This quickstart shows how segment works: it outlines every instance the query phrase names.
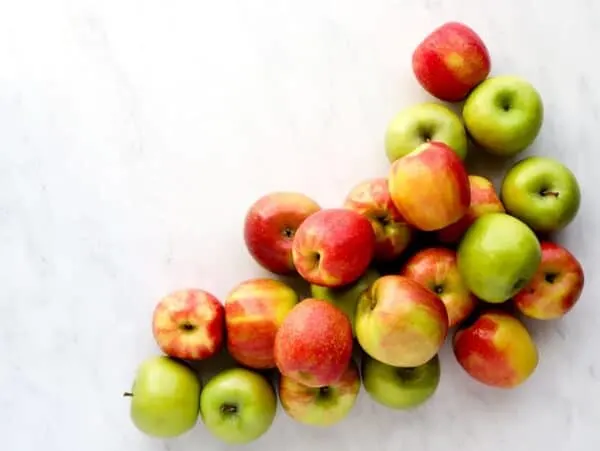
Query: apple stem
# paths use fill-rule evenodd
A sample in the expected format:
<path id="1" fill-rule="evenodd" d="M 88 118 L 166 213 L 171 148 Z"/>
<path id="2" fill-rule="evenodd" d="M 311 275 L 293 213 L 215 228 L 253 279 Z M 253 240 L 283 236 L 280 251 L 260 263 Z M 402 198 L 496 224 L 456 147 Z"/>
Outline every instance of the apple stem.
<path id="1" fill-rule="evenodd" d="M 556 198 L 559 197 L 559 193 L 554 191 L 546 190 L 542 190 L 541 195 L 544 196 L 552 196 Z"/>
<path id="2" fill-rule="evenodd" d="M 123 397 L 133 397 L 133 393 L 127 392 L 126 391 L 123 395 Z"/>

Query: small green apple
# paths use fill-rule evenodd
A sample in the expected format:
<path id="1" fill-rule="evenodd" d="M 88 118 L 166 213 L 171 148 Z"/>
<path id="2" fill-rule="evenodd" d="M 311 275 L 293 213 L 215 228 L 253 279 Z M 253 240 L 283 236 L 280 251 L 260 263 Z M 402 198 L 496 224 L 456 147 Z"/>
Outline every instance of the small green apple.
<path id="1" fill-rule="evenodd" d="M 385 137 L 385 146 L 388 159 L 393 162 L 411 152 L 425 142 L 434 141 L 442 142 L 452 148 L 463 161 L 466 157 L 467 151 L 467 138 L 465 129 L 458 115 L 447 107 L 441 104 L 426 102 L 407 107 L 395 116 L 388 125 Z"/>
<path id="2" fill-rule="evenodd" d="M 221 372 L 208 381 L 204 388 L 200 397 L 200 415 L 207 429 L 217 438 L 228 444 L 244 444 L 252 442 L 267 432 L 274 420 L 277 407 L 277 402 L 274 390 L 266 378 L 252 370 L 241 368 L 231 368 Z"/>
<path id="3" fill-rule="evenodd" d="M 198 420 L 201 383 L 194 371 L 185 364 L 166 356 L 157 356 L 145 360 L 138 368 L 131 391 L 124 395 L 131 398 L 130 415 L 135 426 L 144 433 L 150 436 L 161 438 L 171 438 L 181 435 L 194 427 Z"/>
<path id="4" fill-rule="evenodd" d="M 489 78 L 477 86 L 468 96 L 463 107 L 463 118 L 467 131 L 476 143 L 491 154 L 507 157 L 516 155 L 531 145 L 539 133 L 543 121 L 544 111 L 541 96 L 531 83 L 519 77 L 506 75 Z"/>
<path id="5" fill-rule="evenodd" d="M 404 368 L 391 366 L 374 359 L 366 355 L 363 361 L 362 376 L 365 389 L 372 399 L 380 404 L 393 409 L 404 410 L 414 408 L 424 403 L 435 393 L 439 384 L 441 373 L 440 362 L 438 354 L 421 366 Z"/>
<path id="6" fill-rule="evenodd" d="M 517 162 L 507 173 L 503 181 L 501 189 L 501 197 L 507 211 L 527 224 L 535 231 L 547 233 L 557 231 L 567 226 L 575 217 L 579 210 L 581 199 L 581 191 L 575 175 L 565 166 L 557 160 L 546 157 L 532 156 Z"/>
<path id="7" fill-rule="evenodd" d="M 507 301 L 525 286 L 533 277 L 541 261 L 541 245 L 535 234 L 524 222 L 505 213 L 489 213 L 475 220 L 466 233 L 460 243 L 457 251 L 458 267 L 464 281 L 471 292 L 481 300 L 491 303 L 501 303 Z"/>

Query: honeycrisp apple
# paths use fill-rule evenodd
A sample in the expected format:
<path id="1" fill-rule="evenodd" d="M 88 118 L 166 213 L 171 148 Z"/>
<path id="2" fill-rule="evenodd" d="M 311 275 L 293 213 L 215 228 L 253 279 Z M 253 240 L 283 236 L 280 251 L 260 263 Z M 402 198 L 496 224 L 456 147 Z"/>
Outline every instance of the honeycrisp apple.
<path id="1" fill-rule="evenodd" d="M 423 39 L 416 48 L 413 54 L 412 61 L 413 70 L 417 79 L 424 89 L 439 99 L 452 102 L 463 100 L 472 89 L 488 77 L 491 69 L 490 55 L 486 46 L 481 38 L 473 29 L 462 23 L 456 22 L 447 22 L 436 29 Z"/>
<path id="2" fill-rule="evenodd" d="M 431 141 L 443 142 L 453 149 L 462 160 L 466 159 L 467 149 L 467 137 L 465 129 L 461 120 L 455 112 L 442 104 L 426 102 L 409 106 L 398 113 L 388 125 L 385 136 L 385 146 L 388 159 L 392 162 L 410 153 L 423 143 Z"/>
<path id="3" fill-rule="evenodd" d="M 561 245 L 544 240 L 541 244 L 542 257 L 541 263 L 530 283 L 513 298 L 515 306 L 526 316 L 541 320 L 550 320 L 559 318 L 570 312 L 579 299 L 585 283 L 584 271 L 580 263 L 572 253 Z"/>
<path id="4" fill-rule="evenodd" d="M 258 199 L 248 210 L 244 224 L 244 238 L 248 251 L 258 264 L 270 271 L 277 274 L 288 275 L 295 272 L 292 257 L 292 244 L 295 233 L 300 224 L 309 216 L 321 208 L 314 200 L 301 193 L 291 192 L 272 192 Z"/>
<path id="5" fill-rule="evenodd" d="M 292 288 L 280 281 L 267 278 L 249 279 L 239 284 L 230 292 L 225 300 L 225 317 L 227 349 L 233 358 L 247 367 L 258 369 L 275 368 L 274 351 L 274 343 L 276 332 L 287 315 L 298 302 L 298 296 Z"/>
<path id="6" fill-rule="evenodd" d="M 392 261 L 401 255 L 410 243 L 413 236 L 413 230 L 406 222 L 393 203 L 388 188 L 388 182 L 386 178 L 377 178 L 364 181 L 353 187 L 344 202 L 344 207 L 364 215 L 371 223 L 376 239 L 374 258 L 380 261 Z"/>
<path id="7" fill-rule="evenodd" d="M 161 350 L 169 356 L 181 359 L 194 360 L 201 360 L 212 356 L 221 350 L 224 339 L 224 308 L 217 298 L 210 293 L 200 289 L 189 289 L 175 291 L 162 298 L 156 306 L 153 315 L 152 328 L 154 337 Z"/>
<path id="8" fill-rule="evenodd" d="M 416 228 L 425 231 L 433 231 L 441 229 L 457 221 L 467 212 L 470 202 L 470 192 L 468 175 L 462 161 L 451 148 L 440 142 L 429 142 L 422 145 L 409 154 L 395 161 L 391 166 L 388 178 L 389 190 L 394 204 L 407 222 Z"/>
<path id="9" fill-rule="evenodd" d="M 535 231 L 545 233 L 554 232 L 565 228 L 575 217 L 579 211 L 581 200 L 581 191 L 575 175 L 562 163 L 552 158 L 537 156 L 532 156 L 515 163 L 506 174 L 502 184 L 501 193 L 502 199 L 508 212 L 524 221 Z"/>
<path id="10" fill-rule="evenodd" d="M 468 132 L 475 142 L 485 150 L 492 154 L 507 157 L 516 155 L 532 144 L 540 131 L 544 115 L 544 110 L 541 96 L 532 84 L 520 77 L 505 75 L 487 79 L 480 84 L 470 93 L 463 106 L 463 119 Z"/>

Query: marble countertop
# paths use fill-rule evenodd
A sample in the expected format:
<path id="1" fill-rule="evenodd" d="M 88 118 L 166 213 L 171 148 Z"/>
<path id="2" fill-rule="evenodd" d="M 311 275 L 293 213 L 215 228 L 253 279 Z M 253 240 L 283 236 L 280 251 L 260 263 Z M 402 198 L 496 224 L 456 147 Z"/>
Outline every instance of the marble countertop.
<path id="1" fill-rule="evenodd" d="M 600 39 L 600 3 L 590 0 L 557 1 L 521 0 L 363 0 L 247 1 L 23 0 L 0 3 L 0 260 L 3 291 L 0 318 L 0 448 L 12 451 L 159 451 L 225 450 L 201 425 L 179 439 L 163 441 L 143 437 L 129 422 L 129 403 L 121 397 L 140 361 L 158 352 L 150 331 L 151 311 L 160 296 L 182 286 L 200 286 L 222 297 L 239 280 L 263 274 L 244 250 L 241 224 L 247 208 L 258 196 L 277 189 L 299 190 L 328 206 L 337 206 L 355 181 L 385 173 L 388 164 L 383 149 L 383 133 L 388 120 L 402 107 L 428 98 L 410 72 L 410 52 L 427 31 L 447 20 L 461 20 L 473 26 L 490 46 L 494 74 L 514 73 L 528 78 L 542 93 L 547 114 L 540 136 L 528 153 L 556 156 L 575 172 L 584 190 L 580 215 L 559 238 L 580 258 L 587 275 L 585 292 L 576 308 L 561 321 L 534 325 L 533 332 L 542 355 L 537 371 L 524 387 L 510 391 L 491 390 L 465 377 L 446 345 L 442 353 L 442 378 L 438 392 L 425 406 L 409 413 L 392 412 L 372 403 L 362 391 L 356 408 L 343 423 L 328 429 L 308 428 L 293 422 L 280 411 L 271 431 L 246 450 L 433 450 L 590 451 L 600 449 L 600 327 L 598 233 L 600 222 L 594 188 L 600 163 L 595 134 L 599 129 L 600 73 L 594 50 Z M 498 180 L 503 168 L 476 168 Z"/>

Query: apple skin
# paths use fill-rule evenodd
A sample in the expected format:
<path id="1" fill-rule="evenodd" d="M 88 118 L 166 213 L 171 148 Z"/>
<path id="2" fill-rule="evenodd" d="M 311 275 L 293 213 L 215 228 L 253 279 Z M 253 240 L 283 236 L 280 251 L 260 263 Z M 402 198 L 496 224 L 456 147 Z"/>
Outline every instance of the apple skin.
<path id="1" fill-rule="evenodd" d="M 459 270 L 468 289 L 481 300 L 494 304 L 506 302 L 528 284 L 533 277 L 541 261 L 541 248 L 539 240 L 532 230 L 524 223 L 518 219 L 504 213 L 490 213 L 477 219 L 467 231 L 458 247 L 457 256 Z"/>
<path id="2" fill-rule="evenodd" d="M 269 430 L 274 420 L 277 410 L 277 398 L 272 386 L 266 378 L 250 369 L 240 368 L 231 368 L 222 371 L 207 382 L 200 396 L 200 416 L 207 430 L 214 436 L 229 445 L 242 445 L 255 441 Z"/>
<path id="3" fill-rule="evenodd" d="M 532 144 L 540 131 L 544 117 L 544 109 L 541 97 L 535 88 L 527 81 L 519 77 L 506 75 L 489 78 L 481 83 L 470 93 L 463 106 L 463 119 L 468 132 L 475 143 L 488 153 L 503 157 L 511 157 L 517 155 Z"/>
<path id="4" fill-rule="evenodd" d="M 450 244 L 454 244 L 458 243 L 468 229 L 476 219 L 488 213 L 496 212 L 505 213 L 505 208 L 500 200 L 492 182 L 488 179 L 484 177 L 476 175 L 469 175 L 470 197 L 471 198 L 469 207 L 465 215 L 456 222 L 440 230 L 436 233 L 438 240 L 443 243 Z"/>
<path id="5" fill-rule="evenodd" d="M 356 315 L 356 337 L 363 350 L 373 358 L 383 363 L 398 367 L 414 367 L 424 364 L 436 355 L 446 339 L 449 326 L 449 321 L 446 309 L 439 297 L 416 281 L 400 275 L 387 275 L 379 278 L 361 296 L 358 303 Z"/>
<path id="6" fill-rule="evenodd" d="M 266 369 L 275 368 L 274 351 L 274 344 L 276 332 L 285 318 L 298 302 L 298 296 L 293 289 L 281 281 L 267 278 L 258 278 L 245 281 L 237 285 L 228 295 L 224 302 L 227 348 L 230 354 L 235 360 L 247 367 L 255 369 Z"/>
<path id="7" fill-rule="evenodd" d="M 559 318 L 570 312 L 579 299 L 584 287 L 585 281 L 584 271 L 580 263 L 570 251 L 556 243 L 542 240 L 541 244 L 542 256 L 541 263 L 529 285 L 514 296 L 513 301 L 518 310 L 528 317 L 540 320 L 551 320 Z"/>
<path id="8" fill-rule="evenodd" d="M 363 181 L 351 189 L 344 202 L 344 208 L 352 210 L 366 217 L 371 223 L 376 239 L 374 254 L 374 259 L 380 261 L 388 261 L 395 260 L 406 250 L 414 235 L 412 227 L 408 225 L 393 203 L 389 192 L 387 178 L 376 178 Z"/>
<path id="9" fill-rule="evenodd" d="M 201 360 L 211 357 L 221 350 L 224 340 L 224 307 L 215 296 L 208 292 L 200 289 L 185 289 L 175 291 L 162 298 L 156 306 L 153 314 L 152 329 L 154 338 L 162 351 L 169 356 L 186 360 Z"/>
<path id="10" fill-rule="evenodd" d="M 422 145 L 406 156 L 395 161 L 391 166 L 388 178 L 389 189 L 394 205 L 409 224 L 422 231 L 433 231 L 441 229 L 459 220 L 467 211 L 470 204 L 470 192 L 468 175 L 462 161 L 451 148 L 441 142 L 430 142 Z"/>
<path id="11" fill-rule="evenodd" d="M 416 281 L 436 294 L 443 302 L 447 310 L 449 321 L 449 326 L 453 327 L 465 320 L 474 311 L 478 301 L 466 286 L 458 268 L 456 251 L 441 247 L 433 247 L 421 250 L 408 259 L 402 268 L 400 274 Z"/>
<path id="12" fill-rule="evenodd" d="M 467 136 L 463 123 L 457 114 L 445 105 L 429 102 L 425 102 L 406 107 L 393 118 L 388 125 L 385 136 L 386 155 L 391 163 L 413 151 L 421 144 L 431 141 L 443 142 L 455 151 L 462 161 L 467 157 Z"/>
<path id="13" fill-rule="evenodd" d="M 371 224 L 367 218 L 354 211 L 342 208 L 332 208 L 321 210 L 307 218 L 299 227 L 294 238 L 292 251 L 294 264 L 301 277 L 310 283 L 323 286 L 334 287 L 350 284 L 359 278 L 370 264 L 373 258 L 375 249 L 375 236 Z"/>
<path id="14" fill-rule="evenodd" d="M 522 384 L 534 373 L 539 361 L 539 354 L 535 343 L 523 323 L 508 313 L 500 311 L 490 310 L 477 317 L 472 324 L 457 331 L 453 339 L 453 351 L 460 366 L 474 379 L 486 385 L 499 388 L 514 388 Z"/>
<path id="15" fill-rule="evenodd" d="M 286 376 L 281 376 L 279 380 L 279 398 L 283 409 L 289 417 L 300 423 L 311 426 L 328 427 L 338 423 L 347 417 L 355 404 L 360 390 L 361 382 L 357 365 L 352 359 L 347 368 L 337 382 L 323 387 L 308 387 Z"/>
<path id="16" fill-rule="evenodd" d="M 292 247 L 293 239 L 297 229 L 306 218 L 320 209 L 319 205 L 312 199 L 302 193 L 292 192 L 274 192 L 260 197 L 249 209 L 244 220 L 244 240 L 249 253 L 259 265 L 273 273 L 283 275 L 290 275 L 296 273 L 292 257 Z"/>
<path id="17" fill-rule="evenodd" d="M 491 59 L 487 48 L 480 36 L 472 29 L 463 23 L 455 22 L 447 22 L 434 30 L 419 43 L 412 55 L 412 63 L 413 71 L 418 81 L 427 92 L 438 99 L 450 102 L 457 102 L 463 100 L 472 89 L 487 78 L 491 70 Z"/>
<path id="18" fill-rule="evenodd" d="M 558 161 L 549 157 L 533 156 L 523 159 L 516 163 L 508 170 L 502 183 L 501 192 L 502 200 L 508 212 L 526 223 L 535 231 L 542 233 L 549 233 L 558 231 L 565 228 L 575 217 L 579 210 L 581 202 L 581 190 L 575 175 L 564 165 Z"/>
<path id="19" fill-rule="evenodd" d="M 201 382 L 193 371 L 186 365 L 166 356 L 157 356 L 146 359 L 139 365 L 131 391 L 124 395 L 131 399 L 130 415 L 136 428 L 147 435 L 158 438 L 171 438 L 179 436 L 190 430 L 196 425 L 199 412 L 199 398 L 201 390 Z"/>
<path id="20" fill-rule="evenodd" d="M 353 340 L 351 323 L 344 312 L 327 301 L 313 298 L 308 298 L 296 305 L 284 320 L 276 335 L 274 353 L 276 364 L 281 374 L 309 387 L 319 387 L 333 384 L 339 380 L 348 366 L 352 356 L 353 346 Z"/>
<path id="21" fill-rule="evenodd" d="M 398 410 L 407 410 L 415 408 L 421 405 L 431 398 L 438 388 L 441 375 L 440 359 L 437 354 L 431 359 L 425 363 L 416 367 L 408 367 L 404 368 L 391 366 L 378 361 L 367 355 L 362 361 L 362 377 L 365 390 L 374 401 L 388 408 Z"/>

